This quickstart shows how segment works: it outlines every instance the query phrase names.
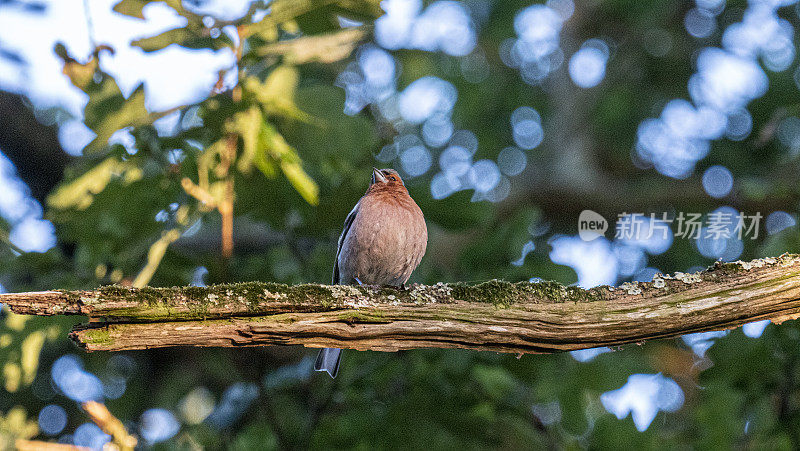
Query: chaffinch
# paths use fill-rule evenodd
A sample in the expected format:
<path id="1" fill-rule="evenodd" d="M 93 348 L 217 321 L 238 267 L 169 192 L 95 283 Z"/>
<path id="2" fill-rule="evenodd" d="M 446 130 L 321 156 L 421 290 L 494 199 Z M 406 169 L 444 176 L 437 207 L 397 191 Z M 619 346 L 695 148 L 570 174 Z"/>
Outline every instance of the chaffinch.
<path id="1" fill-rule="evenodd" d="M 367 191 L 347 216 L 342 233 L 339 239 L 336 259 L 333 270 L 332 284 L 359 284 L 403 287 L 422 259 L 427 245 L 427 228 L 422 211 L 410 196 L 396 170 L 373 168 L 371 183 Z M 334 378 L 338 372 L 342 349 L 326 348 L 319 351 L 315 364 L 315 371 L 325 371 Z"/>

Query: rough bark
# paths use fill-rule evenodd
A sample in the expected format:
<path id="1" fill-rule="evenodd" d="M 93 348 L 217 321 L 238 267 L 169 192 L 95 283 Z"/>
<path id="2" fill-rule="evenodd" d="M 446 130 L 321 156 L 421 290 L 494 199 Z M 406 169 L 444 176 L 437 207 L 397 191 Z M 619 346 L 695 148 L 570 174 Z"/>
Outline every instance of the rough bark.
<path id="1" fill-rule="evenodd" d="M 512 283 L 494 280 L 475 285 L 455 284 L 417 285 L 404 290 L 382 287 L 367 287 L 249 283 L 201 287 L 149 288 L 105 287 L 95 291 L 54 291 L 0 295 L 0 301 L 17 313 L 44 315 L 75 314 L 90 316 L 90 324 L 77 327 L 70 336 L 88 350 L 124 350 L 171 346 L 243 346 L 300 344 L 309 347 L 330 347 L 386 351 L 419 348 L 457 348 L 517 353 L 545 353 L 640 342 L 650 339 L 672 337 L 694 332 L 728 329 L 753 321 L 768 319 L 776 323 L 800 317 L 800 255 L 786 255 L 780 257 L 715 265 L 700 273 L 656 277 L 649 283 L 627 283 L 615 288 L 603 286 L 587 290 L 553 283 Z"/>

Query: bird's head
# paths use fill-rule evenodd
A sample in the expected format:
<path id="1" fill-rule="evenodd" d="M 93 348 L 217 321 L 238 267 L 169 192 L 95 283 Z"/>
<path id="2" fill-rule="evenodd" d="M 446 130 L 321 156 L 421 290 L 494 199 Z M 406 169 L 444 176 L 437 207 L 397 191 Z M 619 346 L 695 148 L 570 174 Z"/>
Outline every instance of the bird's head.
<path id="1" fill-rule="evenodd" d="M 389 187 L 396 186 L 404 186 L 403 182 L 396 170 L 390 169 L 381 169 L 373 168 L 372 178 L 371 181 L 371 185 L 377 185 Z"/>

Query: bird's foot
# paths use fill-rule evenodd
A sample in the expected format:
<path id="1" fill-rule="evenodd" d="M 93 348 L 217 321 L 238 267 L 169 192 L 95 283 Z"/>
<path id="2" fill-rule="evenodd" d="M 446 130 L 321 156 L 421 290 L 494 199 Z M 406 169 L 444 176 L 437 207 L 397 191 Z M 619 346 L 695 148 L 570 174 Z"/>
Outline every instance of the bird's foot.
<path id="1" fill-rule="evenodd" d="M 359 284 L 357 285 L 365 285 L 356 277 L 354 277 L 355 281 Z"/>

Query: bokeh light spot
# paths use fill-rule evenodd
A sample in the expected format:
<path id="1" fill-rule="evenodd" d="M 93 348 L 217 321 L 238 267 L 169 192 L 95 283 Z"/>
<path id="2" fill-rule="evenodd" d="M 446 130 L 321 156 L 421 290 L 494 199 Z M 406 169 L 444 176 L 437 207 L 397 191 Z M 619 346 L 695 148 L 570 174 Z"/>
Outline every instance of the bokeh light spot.
<path id="1" fill-rule="evenodd" d="M 38 421 L 39 427 L 42 432 L 47 435 L 57 435 L 65 428 L 68 419 L 65 409 L 58 405 L 52 404 L 46 406 L 39 412 Z"/>
<path id="2" fill-rule="evenodd" d="M 399 95 L 398 106 L 401 116 L 407 121 L 413 124 L 420 124 L 436 113 L 449 113 L 455 104 L 457 96 L 457 92 L 454 86 L 448 82 L 434 76 L 426 76 L 413 82 Z"/>
<path id="3" fill-rule="evenodd" d="M 608 55 L 603 53 L 599 48 L 585 46 L 577 51 L 570 59 L 569 66 L 569 73 L 571 78 L 576 85 L 582 88 L 591 88 L 596 86 L 602 81 L 605 76 L 606 66 Z"/>
<path id="4" fill-rule="evenodd" d="M 660 374 L 632 374 L 625 385 L 619 389 L 603 393 L 600 398 L 603 407 L 619 419 L 623 419 L 630 413 L 637 430 L 641 432 L 646 430 L 654 419 L 659 411 L 673 412 L 678 410 L 684 403 L 684 395 L 682 389 L 675 381 Z"/>
<path id="5" fill-rule="evenodd" d="M 143 439 L 152 444 L 164 441 L 174 436 L 180 429 L 180 424 L 173 414 L 169 410 L 158 408 L 154 408 L 148 410 L 143 413 L 140 419 L 139 431 Z"/>
<path id="6" fill-rule="evenodd" d="M 730 170 L 722 166 L 716 165 L 708 168 L 704 173 L 702 178 L 702 182 L 704 189 L 709 196 L 716 198 L 720 198 L 729 194 L 733 186 L 733 176 Z"/>
<path id="7" fill-rule="evenodd" d="M 775 211 L 768 215 L 765 222 L 765 226 L 768 234 L 773 234 L 778 233 L 788 228 L 796 226 L 796 219 L 790 214 L 784 211 Z"/>
<path id="8" fill-rule="evenodd" d="M 432 162 L 432 157 L 430 151 L 423 146 L 415 146 L 403 151 L 400 157 L 400 161 L 403 171 L 412 177 L 420 176 L 429 170 Z"/>
<path id="9" fill-rule="evenodd" d="M 500 181 L 500 172 L 495 162 L 488 160 L 478 160 L 469 170 L 468 175 L 470 183 L 475 190 L 482 193 L 485 193 L 493 189 Z"/>
<path id="10" fill-rule="evenodd" d="M 498 155 L 497 162 L 501 172 L 509 176 L 515 176 L 521 173 L 525 169 L 527 162 L 527 157 L 523 151 L 516 147 L 506 147 Z"/>

